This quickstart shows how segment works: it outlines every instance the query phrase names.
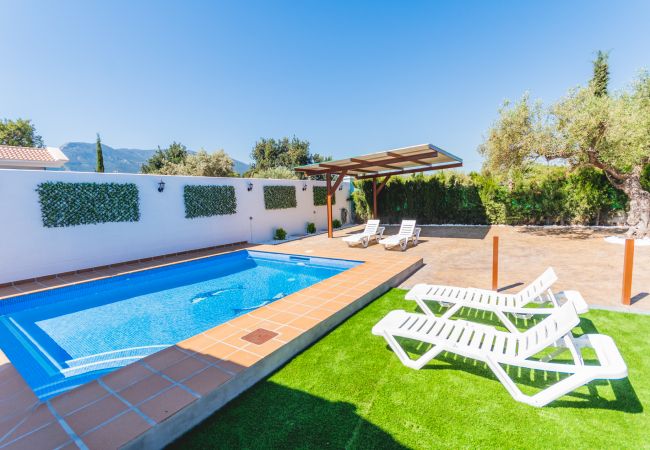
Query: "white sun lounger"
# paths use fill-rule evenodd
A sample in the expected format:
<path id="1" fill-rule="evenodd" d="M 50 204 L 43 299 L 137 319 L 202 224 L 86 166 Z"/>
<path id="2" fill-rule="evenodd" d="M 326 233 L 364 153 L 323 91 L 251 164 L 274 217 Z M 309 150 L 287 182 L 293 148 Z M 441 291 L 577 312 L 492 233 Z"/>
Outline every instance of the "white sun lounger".
<path id="1" fill-rule="evenodd" d="M 442 352 L 448 352 L 480 361 L 485 362 L 515 400 L 537 407 L 543 406 L 595 379 L 619 379 L 627 376 L 627 368 L 613 340 L 608 336 L 597 334 L 587 334 L 575 339 L 570 331 L 580 322 L 572 303 L 567 302 L 542 321 L 521 335 L 497 330 L 493 327 L 460 320 L 443 319 L 399 310 L 390 312 L 373 327 L 372 334 L 383 337 L 404 365 L 414 369 L 420 369 Z M 525 395 L 510 377 L 502 365 L 569 374 L 571 375 L 533 395 Z M 434 346 L 416 359 L 411 359 L 396 338 L 406 338 Z M 580 352 L 583 347 L 594 348 L 599 365 L 585 365 Z M 553 362 L 554 358 L 569 349 L 574 363 Z M 540 359 L 530 358 L 548 348 L 558 349 Z"/>
<path id="2" fill-rule="evenodd" d="M 389 236 L 380 240 L 379 243 L 383 245 L 387 250 L 398 245 L 399 245 L 402 251 L 406 250 L 409 242 L 413 242 L 413 246 L 417 245 L 421 229 L 415 226 L 417 222 L 414 220 L 402 220 L 399 232 L 395 235 Z"/>
<path id="3" fill-rule="evenodd" d="M 365 228 L 363 232 L 344 237 L 342 240 L 348 244 L 348 246 L 358 245 L 359 243 L 362 247 L 366 248 L 371 240 L 375 240 L 379 241 L 383 237 L 384 227 L 380 227 L 380 220 L 368 220 L 366 224 Z"/>
<path id="4" fill-rule="evenodd" d="M 415 286 L 406 294 L 405 299 L 415 301 L 425 315 L 435 316 L 426 301 L 434 301 L 449 309 L 441 317 L 446 319 L 451 317 L 463 307 L 477 309 L 494 313 L 510 331 L 516 333 L 520 331 L 505 314 L 512 314 L 519 318 L 530 318 L 535 315 L 549 315 L 564 302 L 572 302 L 577 312 L 581 314 L 588 312 L 588 305 L 578 291 L 562 291 L 556 296 L 550 289 L 558 278 L 553 269 L 549 267 L 542 275 L 516 294 L 510 294 L 489 290 L 438 285 L 419 284 Z M 538 304 L 549 304 L 550 307 L 539 307 L 533 308 L 525 307 L 531 303 Z"/>

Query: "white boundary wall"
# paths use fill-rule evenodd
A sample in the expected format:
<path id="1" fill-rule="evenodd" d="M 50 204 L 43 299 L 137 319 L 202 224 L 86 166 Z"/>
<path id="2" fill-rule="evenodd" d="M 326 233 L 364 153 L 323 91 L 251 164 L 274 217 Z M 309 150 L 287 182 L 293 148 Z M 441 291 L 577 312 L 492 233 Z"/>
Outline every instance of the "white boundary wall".
<path id="1" fill-rule="evenodd" d="M 0 170 L 0 283 L 14 281 L 183 251 L 245 241 L 256 242 L 270 240 L 276 227 L 282 227 L 290 234 L 304 234 L 307 222 L 314 222 L 319 230 L 327 227 L 326 206 L 313 206 L 312 185 L 324 186 L 325 182 L 314 181 L 197 177 L 26 170 Z M 135 183 L 139 188 L 140 222 L 108 223 L 67 227 L 47 228 L 43 226 L 36 188 L 38 184 L 46 181 Z M 233 215 L 186 219 L 183 196 L 183 185 L 231 185 L 235 187 L 237 202 L 237 213 Z M 292 185 L 296 186 L 297 208 L 277 210 L 265 210 L 262 187 L 266 185 Z M 342 208 L 347 208 L 350 221 L 349 182 L 343 181 L 343 190 L 337 192 L 337 202 L 333 208 L 333 217 L 340 220 Z M 165 183 L 164 192 L 159 193 L 157 189 L 161 178 Z M 253 190 L 247 191 L 248 182 L 253 182 Z M 303 191 L 305 182 L 308 188 Z"/>

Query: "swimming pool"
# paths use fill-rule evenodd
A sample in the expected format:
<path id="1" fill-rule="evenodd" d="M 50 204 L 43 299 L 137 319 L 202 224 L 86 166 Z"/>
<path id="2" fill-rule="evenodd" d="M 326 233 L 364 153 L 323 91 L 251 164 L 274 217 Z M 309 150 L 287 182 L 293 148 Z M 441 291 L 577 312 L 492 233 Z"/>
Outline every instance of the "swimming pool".
<path id="1" fill-rule="evenodd" d="M 255 309 L 356 266 L 361 262 L 243 250 L 231 253 L 12 298 L 0 301 L 0 347 L 40 399 L 44 399 L 65 391 Z"/>

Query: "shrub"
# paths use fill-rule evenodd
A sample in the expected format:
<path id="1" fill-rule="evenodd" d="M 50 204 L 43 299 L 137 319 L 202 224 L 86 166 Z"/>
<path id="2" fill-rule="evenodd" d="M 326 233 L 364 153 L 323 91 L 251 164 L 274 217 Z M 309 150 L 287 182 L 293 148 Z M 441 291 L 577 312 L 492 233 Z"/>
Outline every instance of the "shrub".
<path id="1" fill-rule="evenodd" d="M 264 192 L 264 197 L 265 209 L 282 209 L 295 208 L 297 205 L 295 186 L 264 186 L 263 190 Z"/>
<path id="2" fill-rule="evenodd" d="M 313 186 L 313 200 L 314 206 L 321 206 L 327 204 L 327 188 L 323 186 Z M 332 196 L 332 204 L 334 205 L 336 202 L 336 192 Z"/>
<path id="3" fill-rule="evenodd" d="M 332 222 L 332 227 L 335 228 L 340 228 L 341 226 L 341 221 L 338 219 L 333 219 Z"/>
<path id="4" fill-rule="evenodd" d="M 44 182 L 38 185 L 36 190 L 39 196 L 43 226 L 48 227 L 62 227 L 113 222 L 135 222 L 139 220 L 139 194 L 137 186 L 132 183 L 87 183 Z"/>
<path id="5" fill-rule="evenodd" d="M 312 234 L 316 232 L 316 227 L 314 223 L 310 222 L 308 223 L 307 224 L 306 229 L 307 233 Z"/>
<path id="6" fill-rule="evenodd" d="M 237 204 L 234 186 L 225 186 L 185 185 L 184 190 L 185 218 L 208 217 L 218 215 L 227 215 L 236 214 Z"/>
<path id="7" fill-rule="evenodd" d="M 275 231 L 274 235 L 274 239 L 277 240 L 283 240 L 285 239 L 287 234 L 285 230 L 282 228 L 277 228 Z"/>
<path id="8" fill-rule="evenodd" d="M 540 224 L 563 223 L 567 222 L 588 224 L 597 223 L 613 212 L 625 209 L 627 202 L 624 194 L 611 186 L 602 171 L 595 169 L 586 169 L 570 172 L 566 167 L 537 165 L 513 178 L 511 185 L 507 187 L 501 178 L 485 173 L 472 173 L 468 175 L 448 172 L 442 172 L 429 176 L 420 174 L 409 177 L 393 177 L 382 191 L 378 203 L 378 213 L 382 221 L 398 223 L 404 218 L 414 218 L 421 224 Z M 372 184 L 370 180 L 355 181 L 355 189 L 352 195 L 357 219 L 364 220 L 370 218 L 372 211 Z"/>

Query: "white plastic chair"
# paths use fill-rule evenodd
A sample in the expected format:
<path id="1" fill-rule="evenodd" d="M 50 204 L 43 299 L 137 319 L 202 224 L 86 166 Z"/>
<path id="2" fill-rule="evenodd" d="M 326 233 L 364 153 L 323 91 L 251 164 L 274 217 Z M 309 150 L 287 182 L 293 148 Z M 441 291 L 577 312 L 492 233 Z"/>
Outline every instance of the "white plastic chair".
<path id="1" fill-rule="evenodd" d="M 442 352 L 449 352 L 486 363 L 515 400 L 537 407 L 543 406 L 595 379 L 618 379 L 627 377 L 627 367 L 611 337 L 598 334 L 587 334 L 575 339 L 570 331 L 580 322 L 572 302 L 567 302 L 539 323 L 522 334 L 500 331 L 492 327 L 462 320 L 451 320 L 403 311 L 392 311 L 373 327 L 372 333 L 383 337 L 404 365 L 414 369 L 420 369 Z M 569 374 L 571 375 L 533 395 L 525 395 L 510 377 L 502 365 Z M 403 338 L 433 345 L 430 349 L 416 359 L 410 358 L 396 338 Z M 593 348 L 598 360 L 598 365 L 585 365 L 580 352 L 580 348 Z M 566 350 L 570 351 L 574 363 L 552 362 L 555 357 Z M 541 359 L 530 359 L 535 355 L 551 347 L 558 349 Z"/>
<path id="2" fill-rule="evenodd" d="M 421 230 L 421 228 L 416 227 L 416 220 L 402 220 L 399 232 L 395 235 L 389 236 L 378 241 L 380 244 L 384 245 L 385 249 L 389 249 L 398 245 L 399 245 L 402 251 L 406 250 L 409 242 L 412 242 L 415 247 L 418 243 L 419 237 Z"/>
<path id="3" fill-rule="evenodd" d="M 405 299 L 414 301 L 426 315 L 435 316 L 426 302 L 434 301 L 449 309 L 440 317 L 449 319 L 463 307 L 477 309 L 494 313 L 511 332 L 519 332 L 517 328 L 506 315 L 511 314 L 519 318 L 530 318 L 536 315 L 547 315 L 553 313 L 563 302 L 572 302 L 577 312 L 581 314 L 588 312 L 588 305 L 578 291 L 562 291 L 557 296 L 549 289 L 558 280 L 553 268 L 549 267 L 546 271 L 526 287 L 515 294 L 501 293 L 497 291 L 439 285 L 417 284 L 406 294 Z M 542 307 L 530 308 L 525 306 L 532 304 L 549 304 L 550 307 Z"/>
<path id="4" fill-rule="evenodd" d="M 360 244 L 362 247 L 367 248 L 371 240 L 379 241 L 383 237 L 384 227 L 380 227 L 380 220 L 368 220 L 366 224 L 365 228 L 363 232 L 344 237 L 342 240 L 348 244 L 348 246 L 351 246 Z"/>

